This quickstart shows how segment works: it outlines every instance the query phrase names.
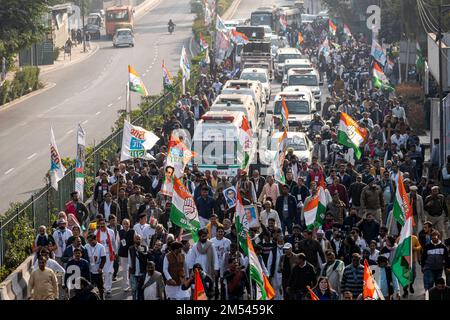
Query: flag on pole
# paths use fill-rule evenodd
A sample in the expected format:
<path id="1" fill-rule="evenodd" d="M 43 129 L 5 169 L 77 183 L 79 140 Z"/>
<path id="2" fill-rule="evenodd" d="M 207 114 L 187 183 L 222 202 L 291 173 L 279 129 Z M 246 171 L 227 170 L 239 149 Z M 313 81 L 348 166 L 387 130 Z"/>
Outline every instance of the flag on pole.
<path id="1" fill-rule="evenodd" d="M 337 31 L 337 27 L 330 18 L 329 23 L 329 30 L 332 35 L 335 36 Z"/>
<path id="2" fill-rule="evenodd" d="M 242 44 L 244 45 L 249 43 L 250 42 L 248 38 L 244 33 L 240 32 L 237 31 L 233 29 L 231 32 L 231 37 L 233 41 L 237 44 Z"/>
<path id="3" fill-rule="evenodd" d="M 420 45 L 418 41 L 416 41 L 416 57 L 417 55 L 416 62 L 416 68 L 419 70 L 423 70 L 425 66 L 425 62 L 424 53 L 420 46 Z"/>
<path id="4" fill-rule="evenodd" d="M 125 120 L 124 122 L 122 143 L 121 150 L 121 156 L 120 161 L 128 160 L 132 158 L 155 159 L 146 151 L 153 148 L 153 147 L 160 138 L 153 133 L 148 131 L 141 127 L 132 125 L 132 124 Z"/>
<path id="5" fill-rule="evenodd" d="M 208 44 L 204 37 L 202 32 L 199 32 L 200 48 L 202 52 L 206 50 L 208 48 Z"/>
<path id="6" fill-rule="evenodd" d="M 208 300 L 206 295 L 202 280 L 199 272 L 196 269 L 195 274 L 195 279 L 194 292 L 193 299 L 196 300 Z"/>
<path id="7" fill-rule="evenodd" d="M 183 46 L 182 49 L 180 59 L 180 67 L 182 71 L 183 77 L 187 80 L 191 79 L 190 78 L 190 65 L 185 46 Z"/>
<path id="8" fill-rule="evenodd" d="M 277 152 L 275 156 L 273 167 L 274 173 L 274 179 L 279 182 L 283 184 L 287 183 L 286 182 L 286 179 L 283 170 L 282 171 L 285 158 L 285 154 L 287 149 L 287 131 L 285 130 L 283 134 L 279 139 L 277 145 Z"/>
<path id="9" fill-rule="evenodd" d="M 304 38 L 301 32 L 298 32 L 298 47 L 299 49 L 301 45 L 304 41 Z"/>
<path id="10" fill-rule="evenodd" d="M 249 222 L 245 213 L 245 211 L 242 198 L 240 192 L 239 187 L 237 191 L 236 204 L 235 223 L 237 235 L 238 235 L 239 245 L 243 251 L 245 255 L 248 255 L 248 249 L 247 238 L 249 227 Z"/>
<path id="11" fill-rule="evenodd" d="M 340 120 L 337 139 L 339 143 L 350 148 L 354 149 L 355 155 L 357 159 L 360 159 L 362 155 L 362 152 L 360 148 L 361 144 L 365 141 L 367 134 L 367 130 L 359 126 L 357 122 L 351 117 L 342 111 Z"/>
<path id="12" fill-rule="evenodd" d="M 287 23 L 285 15 L 280 15 L 279 22 L 280 22 L 280 26 L 283 32 L 284 30 L 284 33 L 287 29 Z"/>
<path id="13" fill-rule="evenodd" d="M 351 32 L 348 26 L 349 25 L 344 24 L 343 29 L 344 34 L 348 36 L 347 37 L 351 38 L 353 37 Z"/>
<path id="14" fill-rule="evenodd" d="M 242 148 L 244 155 L 243 164 L 242 162 L 241 169 L 247 171 L 250 164 L 250 153 L 252 149 L 253 145 L 253 133 L 250 128 L 247 118 L 243 116 L 241 125 L 240 127 L 239 144 Z"/>
<path id="15" fill-rule="evenodd" d="M 251 241 L 249 236 L 247 234 L 247 245 L 248 249 L 249 265 L 250 279 L 256 283 L 256 300 L 271 300 L 275 296 L 275 292 L 269 281 L 264 273 L 261 265 L 257 255 L 254 249 Z"/>
<path id="16" fill-rule="evenodd" d="M 372 41 L 371 56 L 377 61 L 384 66 L 386 63 L 387 58 L 384 50 L 380 44 L 378 43 L 376 39 L 373 39 Z"/>
<path id="17" fill-rule="evenodd" d="M 128 64 L 129 80 L 129 89 L 130 91 L 138 93 L 144 96 L 148 96 L 149 94 L 142 80 L 134 69 L 129 65 Z"/>
<path id="18" fill-rule="evenodd" d="M 409 198 L 404 186 L 403 179 L 401 174 L 399 174 L 396 183 L 396 192 L 393 205 L 393 217 L 400 225 L 404 226 L 406 221 L 407 216 L 411 215 L 412 209 L 411 205 L 409 201 Z"/>
<path id="19" fill-rule="evenodd" d="M 220 14 L 217 14 L 216 19 L 216 30 L 224 33 L 228 33 L 228 31 L 229 31 L 224 22 L 219 15 Z"/>
<path id="20" fill-rule="evenodd" d="M 85 182 L 84 178 L 85 156 L 85 149 L 86 145 L 85 138 L 85 132 L 79 123 L 78 125 L 77 136 L 77 150 L 75 166 L 75 191 L 78 191 L 80 201 L 84 201 L 84 182 Z"/>
<path id="21" fill-rule="evenodd" d="M 315 228 L 319 228 L 322 226 L 325 216 L 328 201 L 327 197 L 326 192 L 323 185 L 318 185 L 317 188 L 316 195 L 312 195 L 309 201 L 305 201 L 304 214 L 305 219 L 305 223 L 309 231 Z"/>
<path id="22" fill-rule="evenodd" d="M 364 275 L 363 296 L 363 300 L 384 300 L 384 298 L 377 284 L 372 275 L 372 273 L 367 261 L 368 260 L 364 260 Z"/>
<path id="23" fill-rule="evenodd" d="M 55 138 L 52 126 L 51 128 L 51 132 L 50 151 L 51 160 L 50 167 L 50 180 L 52 187 L 56 190 L 58 190 L 58 182 L 64 177 L 65 173 L 65 168 L 62 163 L 61 157 L 57 147 Z"/>
<path id="24" fill-rule="evenodd" d="M 284 96 L 282 96 L 281 105 L 282 105 L 281 112 L 281 118 L 283 127 L 287 130 L 289 130 L 289 113 L 286 102 Z"/>
<path id="25" fill-rule="evenodd" d="M 165 90 L 173 92 L 174 90 L 173 81 L 165 65 L 164 61 L 164 59 L 162 63 L 163 79 L 163 85 Z"/>
<path id="26" fill-rule="evenodd" d="M 192 158 L 196 156 L 196 153 L 191 151 L 190 148 L 185 145 L 179 138 L 172 134 L 169 141 L 168 148 L 168 154 L 166 160 L 166 166 L 174 167 L 174 173 L 177 178 L 181 178 L 184 174 L 185 167 L 189 162 Z"/>
<path id="27" fill-rule="evenodd" d="M 311 301 L 312 300 L 320 300 L 317 295 L 313 292 L 309 286 L 307 286 L 308 291 L 309 291 Z"/>
<path id="28" fill-rule="evenodd" d="M 378 63 L 374 62 L 373 71 L 373 76 L 372 80 L 373 84 L 374 87 L 382 90 L 391 92 L 395 90 L 390 84 L 390 82 L 386 75 L 384 73 L 380 66 L 379 67 Z"/>
<path id="29" fill-rule="evenodd" d="M 185 230 L 191 232 L 192 237 L 195 243 L 198 241 L 198 237 L 197 232 L 200 228 L 200 223 L 196 206 L 194 200 L 192 196 L 186 188 L 178 178 L 174 177 L 173 182 L 173 189 L 172 204 L 170 214 L 170 221 Z"/>

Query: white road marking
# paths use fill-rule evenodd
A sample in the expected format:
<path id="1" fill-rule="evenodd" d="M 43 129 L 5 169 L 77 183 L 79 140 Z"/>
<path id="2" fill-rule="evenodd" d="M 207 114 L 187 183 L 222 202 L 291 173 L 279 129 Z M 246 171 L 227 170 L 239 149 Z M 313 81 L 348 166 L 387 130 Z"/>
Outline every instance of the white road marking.
<path id="1" fill-rule="evenodd" d="M 99 115 L 101 112 L 102 111 L 98 111 L 95 115 Z"/>
<path id="2" fill-rule="evenodd" d="M 74 132 L 74 130 L 72 129 L 68 131 L 67 130 L 66 135 L 73 133 L 71 132 Z"/>
<path id="3" fill-rule="evenodd" d="M 108 104 L 108 107 L 110 107 L 114 104 L 112 103 Z"/>
<path id="4" fill-rule="evenodd" d="M 10 173 L 15 169 L 13 168 L 12 168 L 8 170 L 4 173 L 6 175 Z"/>
<path id="5" fill-rule="evenodd" d="M 89 120 L 86 120 L 81 123 L 84 124 L 88 123 Z"/>
<path id="6" fill-rule="evenodd" d="M 26 158 L 29 160 L 30 160 L 37 155 L 37 153 L 33 153 L 33 154 Z"/>
<path id="7" fill-rule="evenodd" d="M 85 90 L 89 87 L 87 86 L 83 87 L 83 90 Z"/>
<path id="8" fill-rule="evenodd" d="M 122 98 L 122 96 L 119 96 L 117 99 L 117 100 L 121 100 Z"/>

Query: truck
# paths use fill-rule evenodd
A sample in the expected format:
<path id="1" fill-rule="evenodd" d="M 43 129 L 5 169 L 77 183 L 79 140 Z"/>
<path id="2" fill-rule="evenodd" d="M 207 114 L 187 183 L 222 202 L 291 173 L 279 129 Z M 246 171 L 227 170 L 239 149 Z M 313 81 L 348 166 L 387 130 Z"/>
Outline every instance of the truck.
<path id="1" fill-rule="evenodd" d="M 133 30 L 134 28 L 134 14 L 135 10 L 131 6 L 127 6 L 123 5 L 124 6 L 116 6 L 110 7 L 106 9 L 105 20 L 105 24 L 106 34 L 109 38 L 113 37 L 117 29 L 121 29 L 125 28 Z"/>
<path id="2" fill-rule="evenodd" d="M 241 69 L 252 68 L 262 68 L 267 69 L 270 79 L 274 78 L 273 77 L 273 60 L 271 50 L 271 43 L 262 41 L 261 42 L 253 41 L 255 42 L 250 42 L 244 45 L 241 55 Z"/>
<path id="3" fill-rule="evenodd" d="M 87 23 L 85 27 L 85 32 L 90 34 L 93 40 L 94 39 L 100 39 L 101 37 L 101 31 L 104 27 L 104 21 L 102 16 L 101 13 L 90 13 L 87 18 Z"/>

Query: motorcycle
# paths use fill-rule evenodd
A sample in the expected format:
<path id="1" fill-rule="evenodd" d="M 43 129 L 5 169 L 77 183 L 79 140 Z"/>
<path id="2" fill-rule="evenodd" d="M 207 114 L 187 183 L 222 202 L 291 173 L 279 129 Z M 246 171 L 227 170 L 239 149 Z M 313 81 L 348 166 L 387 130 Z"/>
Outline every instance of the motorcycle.
<path id="1" fill-rule="evenodd" d="M 171 35 L 172 34 L 174 30 L 174 26 L 173 25 L 169 25 L 168 27 L 168 31 Z"/>

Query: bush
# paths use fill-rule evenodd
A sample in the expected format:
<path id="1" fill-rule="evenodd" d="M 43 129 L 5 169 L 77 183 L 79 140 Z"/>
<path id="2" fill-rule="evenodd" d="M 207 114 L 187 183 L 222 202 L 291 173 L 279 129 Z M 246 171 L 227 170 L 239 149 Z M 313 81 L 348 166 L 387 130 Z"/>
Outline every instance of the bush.
<path id="1" fill-rule="evenodd" d="M 0 105 L 7 103 L 21 97 L 26 94 L 36 90 L 42 87 L 41 83 L 39 81 L 39 68 L 32 66 L 27 66 L 18 71 L 17 71 L 13 81 L 5 81 L 0 90 Z"/>
<path id="2" fill-rule="evenodd" d="M 415 101 L 424 99 L 424 93 L 423 89 L 421 85 L 417 83 L 406 82 L 399 85 L 395 88 L 398 96 L 402 96 L 406 101 L 416 100 Z"/>

